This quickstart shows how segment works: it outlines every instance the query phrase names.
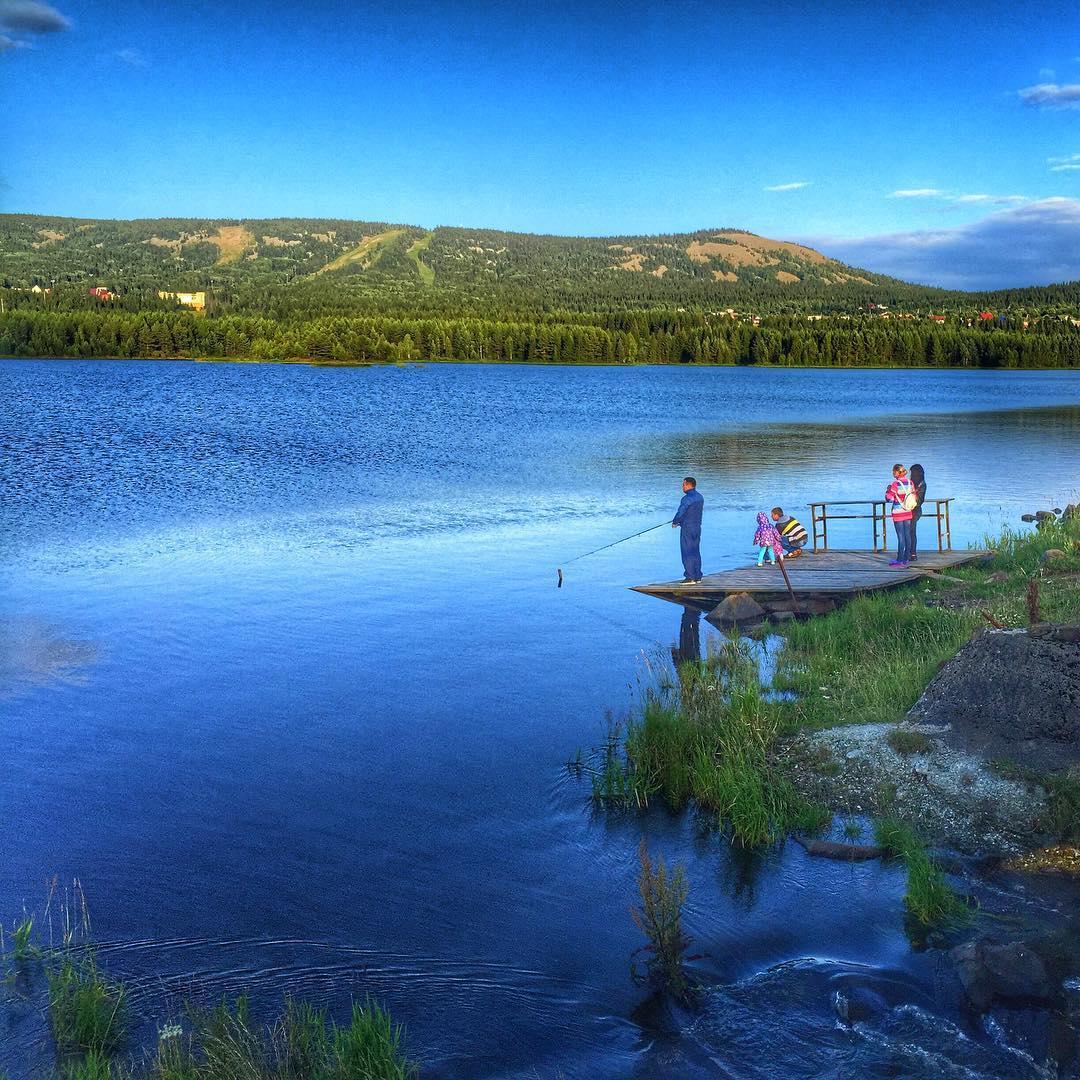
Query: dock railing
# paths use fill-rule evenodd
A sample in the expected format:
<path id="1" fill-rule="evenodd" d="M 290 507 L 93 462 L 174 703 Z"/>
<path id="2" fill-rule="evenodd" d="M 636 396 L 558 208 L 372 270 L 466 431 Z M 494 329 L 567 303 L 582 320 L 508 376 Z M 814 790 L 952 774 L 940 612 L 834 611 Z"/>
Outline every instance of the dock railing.
<path id="1" fill-rule="evenodd" d="M 875 552 L 887 551 L 891 543 L 888 527 L 890 519 L 889 504 L 883 500 L 832 500 L 825 502 L 814 502 L 810 504 L 812 525 L 812 540 L 814 552 L 829 550 L 829 522 L 855 520 L 870 520 L 872 533 L 871 549 Z M 928 499 L 923 503 L 921 520 L 935 519 L 938 551 L 952 551 L 951 536 L 950 505 L 954 498 L 941 499 Z M 869 513 L 851 512 L 849 508 L 869 508 Z"/>

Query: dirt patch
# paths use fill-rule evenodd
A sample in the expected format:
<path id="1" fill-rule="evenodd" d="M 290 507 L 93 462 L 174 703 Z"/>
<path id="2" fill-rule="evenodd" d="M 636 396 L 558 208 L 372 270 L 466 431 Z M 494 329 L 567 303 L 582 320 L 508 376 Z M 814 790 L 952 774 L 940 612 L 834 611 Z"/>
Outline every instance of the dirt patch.
<path id="1" fill-rule="evenodd" d="M 57 243 L 66 239 L 67 235 L 58 231 L 47 229 L 38 229 L 38 235 L 43 238 L 40 241 L 32 243 L 33 248 L 41 248 L 49 245 L 53 243 Z"/>
<path id="2" fill-rule="evenodd" d="M 222 265 L 237 261 L 254 243 L 254 238 L 248 229 L 242 226 L 223 226 L 218 229 L 217 233 L 207 238 L 208 242 L 215 245 L 219 251 L 218 264 Z"/>
<path id="3" fill-rule="evenodd" d="M 652 275 L 658 278 L 662 277 L 667 273 L 669 268 L 665 264 L 661 264 L 650 272 Z"/>
<path id="4" fill-rule="evenodd" d="M 783 251 L 814 264 L 825 264 L 830 261 L 821 253 L 813 249 L 798 244 L 774 240 L 756 235 L 733 232 L 724 232 L 716 234 L 719 238 L 728 239 L 745 248 L 765 252 L 774 252 Z"/>
<path id="5" fill-rule="evenodd" d="M 298 239 L 285 240 L 277 236 L 264 235 L 261 239 L 262 246 L 282 248 L 301 245 L 302 241 Z"/>
<path id="6" fill-rule="evenodd" d="M 723 281 L 734 282 L 738 281 L 738 276 L 735 272 L 720 270 L 713 270 L 712 273 L 715 281 Z"/>
<path id="7" fill-rule="evenodd" d="M 801 279 L 796 275 L 786 271 L 778 271 L 776 275 L 777 280 L 783 283 L 798 283 Z"/>
<path id="8" fill-rule="evenodd" d="M 1002 759 L 1042 772 L 1060 770 L 1080 761 L 1080 643 L 1032 635 L 1022 630 L 984 632 L 967 644 L 934 678 L 910 714 L 912 721 L 949 727 L 947 741 L 953 748 L 991 760 Z"/>
<path id="9" fill-rule="evenodd" d="M 739 243 L 694 241 L 687 246 L 686 253 L 691 260 L 700 264 L 708 263 L 714 256 L 736 266 L 762 266 L 775 264 L 778 260 L 767 256 L 760 251 Z"/>
<path id="10" fill-rule="evenodd" d="M 644 255 L 640 253 L 633 253 L 616 265 L 613 269 L 619 269 L 629 271 L 639 272 L 643 270 L 643 265 Z"/>

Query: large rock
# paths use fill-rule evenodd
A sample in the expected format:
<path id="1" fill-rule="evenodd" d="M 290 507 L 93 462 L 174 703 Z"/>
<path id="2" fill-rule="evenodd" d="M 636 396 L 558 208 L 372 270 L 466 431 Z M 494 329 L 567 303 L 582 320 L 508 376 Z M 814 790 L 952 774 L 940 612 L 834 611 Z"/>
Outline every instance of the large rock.
<path id="1" fill-rule="evenodd" d="M 1050 548 L 1043 552 L 1040 558 L 1040 562 L 1044 564 L 1053 563 L 1065 558 L 1066 554 L 1062 549 L 1054 548 Z"/>
<path id="2" fill-rule="evenodd" d="M 949 954 L 966 995 L 974 1008 L 981 1012 L 989 1008 L 994 1001 L 1017 1002 L 1047 1002 L 1055 997 L 1057 988 L 1041 956 L 1023 942 L 999 944 L 981 940 L 968 942 L 953 949 Z"/>
<path id="3" fill-rule="evenodd" d="M 1052 511 L 1041 510 L 1043 511 L 1037 511 L 1034 516 L 1037 522 L 1053 521 L 1057 515 Z"/>
<path id="4" fill-rule="evenodd" d="M 1080 504 L 1068 504 L 1062 513 L 1062 521 L 1069 521 L 1077 517 L 1080 517 Z"/>
<path id="5" fill-rule="evenodd" d="M 710 622 L 723 625 L 735 625 L 755 621 L 759 621 L 764 618 L 766 613 L 763 607 L 759 604 L 746 592 L 733 594 L 725 598 L 707 617 Z"/>
<path id="6" fill-rule="evenodd" d="M 880 993 L 868 987 L 854 986 L 836 991 L 833 1000 L 834 1009 L 840 1021 L 849 1027 L 857 1022 L 868 1020 L 888 1012 L 888 1003 Z"/>
<path id="7" fill-rule="evenodd" d="M 1035 515 L 1031 513 L 1026 513 L 1021 516 L 1021 521 L 1025 523 L 1033 523 L 1037 520 Z"/>

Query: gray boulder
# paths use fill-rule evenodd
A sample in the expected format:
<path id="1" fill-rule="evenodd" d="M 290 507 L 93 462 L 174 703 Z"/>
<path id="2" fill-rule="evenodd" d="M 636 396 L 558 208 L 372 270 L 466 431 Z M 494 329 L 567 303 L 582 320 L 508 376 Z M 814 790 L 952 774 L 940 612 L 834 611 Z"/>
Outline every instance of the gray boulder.
<path id="1" fill-rule="evenodd" d="M 755 621 L 760 621 L 766 614 L 764 608 L 759 604 L 748 594 L 744 592 L 726 597 L 707 617 L 709 621 L 715 624 L 728 625 L 740 624 Z"/>
<path id="2" fill-rule="evenodd" d="M 987 1010 L 995 1001 L 1016 1002 L 1020 1001 L 1048 1002 L 1055 996 L 1057 988 L 1041 956 L 1023 942 L 997 944 L 984 940 L 966 942 L 949 953 L 966 995 L 972 1006 L 980 1012 Z"/>

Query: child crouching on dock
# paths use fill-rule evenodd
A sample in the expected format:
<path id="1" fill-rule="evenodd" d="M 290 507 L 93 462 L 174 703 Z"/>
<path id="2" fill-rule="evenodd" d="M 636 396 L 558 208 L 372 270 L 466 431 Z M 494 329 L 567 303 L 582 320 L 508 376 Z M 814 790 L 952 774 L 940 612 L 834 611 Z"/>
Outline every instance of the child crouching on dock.
<path id="1" fill-rule="evenodd" d="M 757 529 L 754 536 L 754 545 L 758 547 L 758 557 L 757 566 L 762 566 L 766 558 L 770 561 L 775 563 L 781 561 L 784 554 L 781 537 L 779 532 L 766 513 L 760 511 L 757 515 Z"/>

